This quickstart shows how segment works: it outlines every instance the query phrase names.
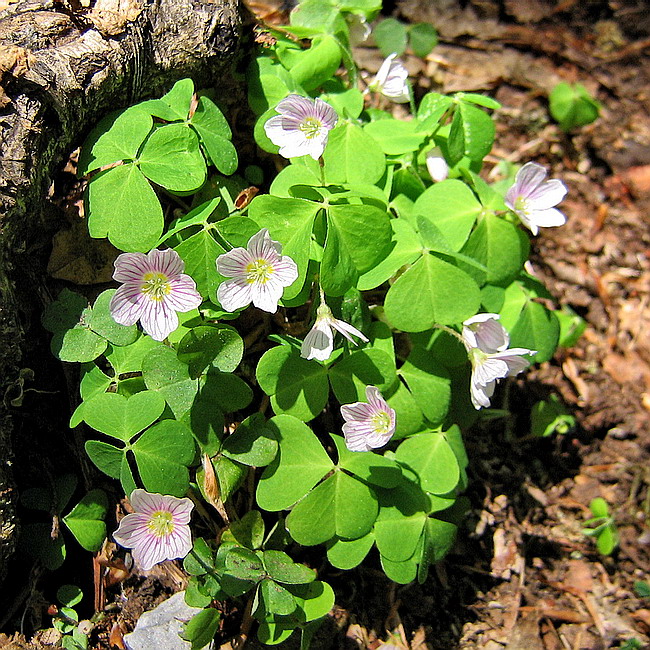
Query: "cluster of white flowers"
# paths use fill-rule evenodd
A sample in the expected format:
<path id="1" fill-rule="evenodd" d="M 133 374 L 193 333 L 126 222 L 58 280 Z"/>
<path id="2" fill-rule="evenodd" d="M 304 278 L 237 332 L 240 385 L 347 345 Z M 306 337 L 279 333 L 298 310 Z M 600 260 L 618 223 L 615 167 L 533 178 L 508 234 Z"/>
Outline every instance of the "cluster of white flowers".
<path id="1" fill-rule="evenodd" d="M 116 322 L 128 326 L 140 321 L 144 331 L 156 340 L 162 341 L 179 326 L 177 312 L 187 312 L 198 307 L 203 301 L 192 278 L 184 273 L 184 263 L 178 253 L 171 249 L 137 253 L 122 253 L 115 261 L 114 279 L 121 283 L 110 302 L 110 311 Z M 226 278 L 218 287 L 217 298 L 224 310 L 232 312 L 250 305 L 275 314 L 285 288 L 293 284 L 299 275 L 296 263 L 282 252 L 282 246 L 263 228 L 249 239 L 246 248 L 237 247 L 216 258 L 216 271 Z M 134 512 L 124 517 L 114 535 L 117 542 L 131 550 L 135 561 L 143 571 L 164 560 L 184 557 L 191 549 L 189 522 L 193 505 L 190 500 L 150 493 L 137 488 L 130 497 Z M 470 387 L 471 402 L 476 409 L 488 407 L 498 381 L 523 371 L 536 351 L 523 348 L 509 348 L 509 334 L 500 323 L 498 314 L 482 313 L 464 321 L 460 337 L 465 345 L 472 368 Z M 270 140 L 280 148 L 279 154 L 288 158 L 308 155 L 317 160 L 323 155 L 330 131 L 336 126 L 338 117 L 333 108 L 323 101 L 291 94 L 276 106 L 278 115 L 268 120 L 264 127 Z M 563 225 L 567 218 L 554 207 L 566 196 L 567 189 L 560 180 L 546 180 L 546 169 L 530 161 L 520 169 L 505 197 L 505 204 L 534 235 L 540 227 Z M 358 453 L 387 445 L 396 431 L 396 415 L 376 386 L 366 386 L 366 401 L 342 405 L 343 432 L 347 448 Z M 328 361 L 333 352 L 336 331 L 356 345 L 355 338 L 366 343 L 368 339 L 361 331 L 333 315 L 322 294 L 314 324 L 302 342 L 301 356 L 308 360 Z M 384 62 L 368 88 L 398 102 L 409 102 L 411 93 L 406 68 L 394 53 Z M 447 178 L 449 168 L 440 147 L 435 147 L 426 154 L 426 165 L 432 180 L 437 183 Z M 357 26 L 360 39 L 365 31 L 361 21 Z"/>
<path id="2" fill-rule="evenodd" d="M 490 406 L 490 399 L 494 392 L 497 382 L 501 379 L 518 374 L 529 366 L 529 361 L 523 357 L 529 355 L 536 355 L 536 351 L 523 348 L 509 348 L 509 337 L 508 333 L 499 322 L 500 315 L 491 313 L 481 313 L 463 322 L 462 336 L 472 367 L 472 371 L 470 383 L 470 394 L 472 403 L 477 410 L 481 408 Z"/>

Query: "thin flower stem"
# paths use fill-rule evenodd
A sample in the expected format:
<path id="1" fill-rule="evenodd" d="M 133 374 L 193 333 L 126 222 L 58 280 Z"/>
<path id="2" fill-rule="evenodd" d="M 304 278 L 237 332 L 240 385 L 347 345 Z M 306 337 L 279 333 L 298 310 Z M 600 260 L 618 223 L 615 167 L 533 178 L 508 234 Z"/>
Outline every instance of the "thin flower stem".
<path id="1" fill-rule="evenodd" d="M 324 161 L 322 157 L 320 157 L 318 161 L 319 162 L 320 174 L 321 186 L 323 187 L 327 186 L 326 185 L 324 170 Z"/>
<path id="2" fill-rule="evenodd" d="M 414 97 L 414 92 L 412 84 L 408 81 L 408 87 L 409 103 L 412 115 L 415 119 L 417 113 L 416 108 Z"/>
<path id="3" fill-rule="evenodd" d="M 439 329 L 449 334 L 454 337 L 462 343 L 465 348 L 469 350 L 468 345 L 460 334 L 455 330 L 447 326 L 439 324 L 435 324 L 432 326 L 436 329 Z"/>

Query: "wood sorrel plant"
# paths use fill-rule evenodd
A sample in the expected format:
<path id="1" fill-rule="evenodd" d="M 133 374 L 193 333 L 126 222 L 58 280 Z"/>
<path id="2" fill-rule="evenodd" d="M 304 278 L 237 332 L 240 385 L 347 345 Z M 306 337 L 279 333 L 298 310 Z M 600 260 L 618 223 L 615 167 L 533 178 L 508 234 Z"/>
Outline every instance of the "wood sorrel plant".
<path id="1" fill-rule="evenodd" d="M 330 563 L 343 570 L 357 566 L 372 552 L 389 578 L 400 583 L 425 580 L 430 563 L 440 560 L 452 546 L 462 514 L 467 462 L 461 434 L 490 403 L 498 381 L 552 355 L 560 332 L 557 316 L 546 307 L 547 290 L 523 269 L 530 247 L 525 227 L 557 225 L 565 219 L 554 207 L 566 193 L 561 181 L 545 181 L 542 167 L 528 164 L 510 185 L 497 189 L 478 176 L 496 131 L 488 111 L 500 107 L 494 99 L 470 93 L 427 94 L 416 104 L 401 63 L 392 55 L 374 92 L 410 101 L 414 113 L 404 121 L 372 106 L 374 94 L 363 90 L 349 44 L 350 16 L 370 21 L 381 7 L 375 0 L 304 0 L 247 68 L 249 104 L 258 117 L 254 135 L 261 149 L 289 157 L 289 163 L 271 180 L 270 189 L 239 210 L 235 196 L 244 186 L 227 121 L 207 94 L 195 94 L 191 80 L 180 80 L 163 98 L 144 102 L 105 118 L 89 136 L 80 158 L 79 175 L 88 177 L 86 206 L 91 236 L 106 237 L 123 252 L 116 262 L 117 289 L 106 290 L 91 307 L 77 294 L 65 290 L 44 314 L 44 325 L 53 332 L 52 349 L 61 360 L 81 362 L 81 404 L 72 416 L 71 427 L 85 422 L 92 431 L 85 448 L 92 462 L 139 502 L 164 503 L 118 533 L 145 562 L 183 556 L 189 579 L 186 602 L 205 609 L 185 629 L 195 648 L 207 644 L 220 623 L 214 600 L 246 599 L 263 643 L 279 643 L 300 627 L 304 644 L 333 603 L 333 592 L 309 567 L 292 562 L 285 548 L 323 545 Z M 167 195 L 182 196 L 192 208 L 168 223 L 159 199 Z M 194 501 L 192 550 L 187 554 L 186 530 L 176 530 L 175 504 L 183 502 L 183 527 L 190 515 L 186 495 Z M 259 320 L 253 333 L 238 316 L 245 308 L 281 315 Z M 433 183 L 426 167 L 434 157 L 437 171 Z"/>

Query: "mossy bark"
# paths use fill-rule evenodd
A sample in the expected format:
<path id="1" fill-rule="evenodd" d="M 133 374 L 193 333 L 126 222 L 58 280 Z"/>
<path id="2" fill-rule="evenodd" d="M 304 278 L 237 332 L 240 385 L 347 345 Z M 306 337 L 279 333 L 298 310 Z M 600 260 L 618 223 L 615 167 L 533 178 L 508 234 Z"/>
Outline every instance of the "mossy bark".
<path id="1" fill-rule="evenodd" d="M 105 113 L 163 93 L 179 78 L 192 77 L 198 87 L 224 87 L 238 46 L 241 21 L 237 0 L 92 0 L 89 6 L 79 0 L 21 0 L 0 12 L 0 410 L 0 580 L 5 576 L 7 561 L 14 549 L 17 527 L 11 467 L 12 389 L 19 380 L 23 353 L 30 336 L 43 335 L 36 324 L 27 325 L 19 315 L 28 306 L 34 314 L 38 291 L 25 278 L 34 278 L 45 273 L 32 254 L 36 243 L 51 237 L 57 225 L 52 203 L 52 174 Z"/>

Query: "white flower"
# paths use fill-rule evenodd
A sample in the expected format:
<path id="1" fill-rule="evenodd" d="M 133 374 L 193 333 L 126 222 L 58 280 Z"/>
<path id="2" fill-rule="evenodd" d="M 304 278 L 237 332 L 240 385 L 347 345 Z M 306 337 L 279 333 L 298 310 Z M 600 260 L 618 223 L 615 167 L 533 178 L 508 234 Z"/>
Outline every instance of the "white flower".
<path id="1" fill-rule="evenodd" d="M 333 351 L 335 330 L 341 334 L 352 343 L 357 344 L 351 336 L 355 336 L 368 343 L 368 338 L 361 332 L 351 325 L 334 317 L 328 306 L 323 301 L 318 308 L 316 321 L 305 338 L 301 347 L 301 356 L 309 360 L 314 359 L 321 361 L 328 360 Z"/>
<path id="2" fill-rule="evenodd" d="M 216 261 L 217 270 L 222 275 L 231 279 L 222 282 L 217 291 L 217 298 L 225 311 L 232 312 L 251 303 L 258 308 L 271 313 L 276 313 L 284 288 L 292 284 L 298 277 L 297 265 L 290 257 L 281 255 L 282 248 L 280 243 L 271 239 L 267 229 L 263 229 L 249 239 L 246 249 L 239 247 L 219 256 Z"/>
<path id="3" fill-rule="evenodd" d="M 529 361 L 521 355 L 535 355 L 537 351 L 521 348 L 507 349 L 509 344 L 509 334 L 498 321 L 500 317 L 499 314 L 483 313 L 466 320 L 463 324 L 462 338 L 467 350 L 472 366 L 472 371 L 470 383 L 470 391 L 472 404 L 477 409 L 490 406 L 490 401 L 498 381 L 503 378 L 517 375 L 529 366 Z"/>
<path id="4" fill-rule="evenodd" d="M 429 173 L 433 181 L 438 182 L 445 180 L 448 176 L 449 168 L 440 148 L 441 147 L 434 147 L 426 153 L 426 165 Z"/>
<path id="5" fill-rule="evenodd" d="M 146 254 L 140 253 L 121 253 L 114 262 L 115 270 L 113 277 L 116 281 L 124 283 L 116 291 L 110 302 L 109 309 L 112 317 L 119 324 L 130 326 L 140 320 L 144 331 L 156 340 L 162 341 L 179 326 L 177 312 L 186 312 L 200 306 L 202 299 L 191 276 L 181 273 L 184 269 L 184 262 L 176 251 L 169 249 L 162 251 L 153 249 Z"/>
<path id="6" fill-rule="evenodd" d="M 516 175 L 514 185 L 506 192 L 505 203 L 508 208 L 517 214 L 524 226 L 530 229 L 533 235 L 537 235 L 539 227 L 550 227 L 563 225 L 566 221 L 565 215 L 554 207 L 563 200 L 567 192 L 567 188 L 561 181 L 556 179 L 545 181 L 547 172 L 543 166 L 533 162 L 528 162 L 520 168 Z"/>
<path id="7" fill-rule="evenodd" d="M 320 98 L 312 99 L 292 94 L 278 103 L 275 110 L 280 114 L 271 118 L 265 123 L 264 128 L 268 137 L 275 145 L 280 146 L 279 154 L 287 158 L 309 155 L 317 161 L 322 155 L 327 143 L 329 131 L 336 125 L 338 118 L 336 111 Z"/>
<path id="8" fill-rule="evenodd" d="M 122 546 L 129 548 L 136 564 L 143 570 L 149 570 L 156 564 L 165 560 L 185 557 L 191 551 L 192 545 L 189 523 L 191 514 L 194 505 L 190 499 L 152 493 L 137 488 L 130 496 L 130 502 L 135 512 L 127 515 L 122 519 L 118 528 L 113 534 L 114 539 Z"/>
<path id="9" fill-rule="evenodd" d="M 388 98 L 398 103 L 408 103 L 410 100 L 410 90 L 408 82 L 408 73 L 402 61 L 397 58 L 397 53 L 392 53 L 385 59 L 375 77 L 369 86 L 369 89 L 374 92 L 379 92 Z"/>
<path id="10" fill-rule="evenodd" d="M 376 387 L 372 386 L 366 386 L 366 402 L 358 402 L 341 406 L 341 414 L 346 422 L 342 428 L 347 448 L 351 451 L 366 451 L 384 446 L 394 434 L 396 425 L 395 411 L 387 404 Z"/>
<path id="11" fill-rule="evenodd" d="M 351 13 L 347 13 L 345 16 L 349 32 L 349 40 L 352 47 L 357 46 L 366 41 L 370 35 L 372 30 L 365 17 L 359 14 Z"/>

